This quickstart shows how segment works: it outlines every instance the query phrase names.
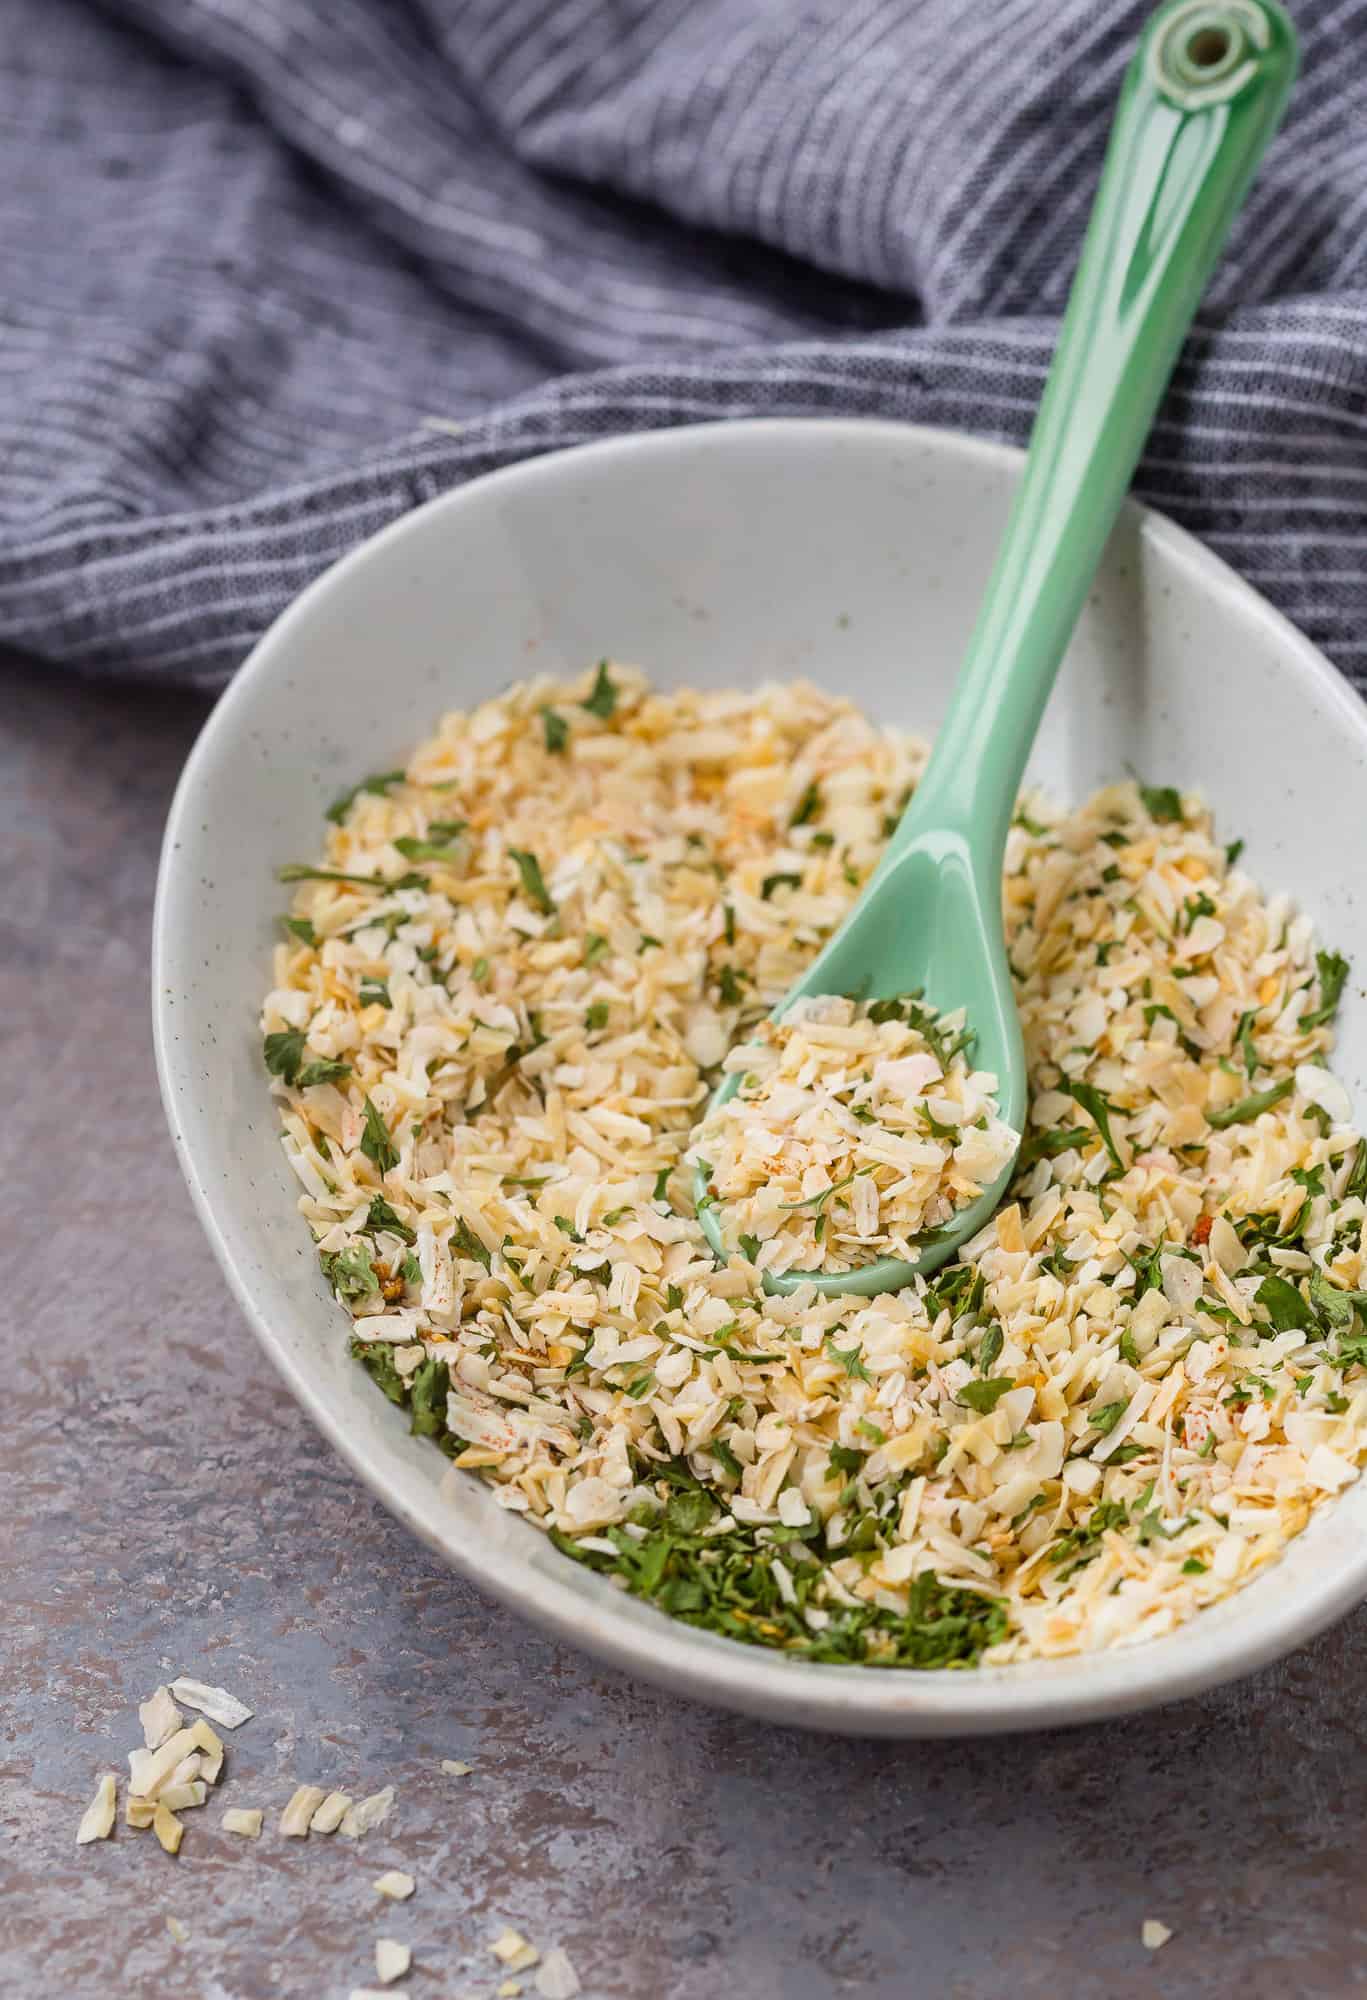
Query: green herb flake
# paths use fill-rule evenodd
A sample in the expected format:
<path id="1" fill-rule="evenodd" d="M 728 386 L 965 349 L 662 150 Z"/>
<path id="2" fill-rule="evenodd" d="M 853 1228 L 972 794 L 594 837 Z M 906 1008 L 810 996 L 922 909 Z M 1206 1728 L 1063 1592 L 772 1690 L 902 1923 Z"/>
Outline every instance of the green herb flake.
<path id="1" fill-rule="evenodd" d="M 1331 1022 L 1336 1015 L 1344 987 L 1350 971 L 1349 961 L 1338 953 L 1318 951 L 1315 956 L 1321 1004 L 1315 1009 L 1300 1016 L 1299 1028 L 1304 1032 Z"/>
<path id="2" fill-rule="evenodd" d="M 300 1029 L 275 1032 L 265 1035 L 263 1046 L 265 1064 L 270 1073 L 281 1077 L 286 1084 L 292 1087 L 296 1084 L 302 1062 L 307 1039 L 307 1030 Z"/>
<path id="3" fill-rule="evenodd" d="M 392 883 L 379 876 L 358 874 L 315 867 L 303 864 L 285 864 L 276 869 L 277 879 L 283 883 L 306 881 L 327 881 L 361 886 L 386 891 L 403 886 L 411 879 L 414 884 L 425 886 L 425 877 L 404 878 Z"/>
<path id="4" fill-rule="evenodd" d="M 350 1349 L 352 1355 L 366 1371 L 389 1400 L 400 1408 L 407 1402 L 407 1387 L 393 1364 L 392 1349 L 388 1343 L 363 1341 L 353 1338 Z"/>
<path id="5" fill-rule="evenodd" d="M 1099 1089 L 1087 1083 L 1066 1079 L 1061 1084 L 1062 1090 L 1076 1101 L 1093 1119 L 1117 1174 L 1124 1175 L 1126 1167 L 1111 1131 L 1110 1120 L 1116 1109 Z"/>
<path id="6" fill-rule="evenodd" d="M 564 753 L 569 737 L 569 726 L 566 720 L 548 705 L 544 705 L 538 710 L 543 727 L 545 748 L 551 755 Z"/>
<path id="7" fill-rule="evenodd" d="M 1103 1535 L 1126 1525 L 1129 1511 L 1123 1502 L 1105 1500 L 1092 1510 L 1085 1523 L 1070 1529 L 1061 1535 L 1050 1552 L 1049 1559 L 1052 1565 L 1059 1566 L 1071 1560 L 1074 1568 L 1091 1559 L 1096 1554 Z"/>
<path id="8" fill-rule="evenodd" d="M 451 1244 L 462 1255 L 480 1264 L 487 1273 L 491 1270 L 492 1254 L 489 1248 L 463 1217 L 458 1217 L 452 1230 Z"/>
<path id="9" fill-rule="evenodd" d="M 1005 1344 L 1003 1331 L 995 1321 L 987 1328 L 979 1345 L 976 1357 L 976 1366 L 980 1375 L 986 1377 L 990 1369 L 1002 1353 Z"/>
<path id="10" fill-rule="evenodd" d="M 415 1233 L 386 1199 L 378 1193 L 371 1198 L 364 1228 L 368 1231 L 386 1231 L 397 1236 L 404 1242 L 411 1245 L 416 1241 Z"/>
<path id="11" fill-rule="evenodd" d="M 448 1363 L 432 1356 L 421 1364 L 409 1380 L 408 1389 L 411 1434 L 422 1436 L 438 1436 L 446 1427 L 446 1398 L 450 1383 Z"/>
<path id="12" fill-rule="evenodd" d="M 1297 1328 L 1311 1330 L 1315 1328 L 1315 1317 L 1310 1305 L 1295 1285 L 1283 1277 L 1273 1274 L 1263 1279 L 1254 1295 L 1254 1302 L 1265 1308 L 1275 1331 L 1282 1332 Z"/>
<path id="13" fill-rule="evenodd" d="M 840 1363 L 847 1377 L 871 1383 L 874 1379 L 865 1366 L 862 1357 L 862 1343 L 856 1344 L 844 1351 L 835 1346 L 834 1336 L 826 1338 L 825 1349 L 830 1358 Z"/>
<path id="14" fill-rule="evenodd" d="M 729 1446 L 719 1438 L 714 1438 L 706 1448 L 729 1476 L 739 1483 L 743 1476 L 743 1467 Z"/>
<path id="15" fill-rule="evenodd" d="M 600 934 L 590 932 L 586 934 L 584 941 L 583 963 L 587 967 L 593 966 L 606 956 L 610 948 L 608 939 Z"/>
<path id="16" fill-rule="evenodd" d="M 366 777 L 338 797 L 326 808 L 325 817 L 334 824 L 340 824 L 358 796 L 365 795 L 386 796 L 393 787 L 405 782 L 406 774 L 402 769 Z"/>
<path id="17" fill-rule="evenodd" d="M 595 679 L 591 692 L 581 705 L 588 712 L 604 722 L 612 718 L 617 706 L 618 691 L 609 674 L 607 660 L 601 660 L 598 665 Z"/>
<path id="18" fill-rule="evenodd" d="M 980 1414 L 992 1413 L 1003 1396 L 1017 1385 L 1011 1376 L 1002 1377 L 977 1379 L 964 1384 L 957 1393 L 955 1400 Z"/>
<path id="19" fill-rule="evenodd" d="M 429 831 L 436 834 L 440 828 L 447 830 L 447 838 L 423 839 L 411 836 L 400 836 L 392 842 L 395 848 L 405 859 L 415 861 L 428 861 L 451 864 L 462 859 L 460 852 L 450 846 L 449 841 L 463 831 L 465 823 L 460 821 L 437 822 Z"/>
<path id="20" fill-rule="evenodd" d="M 1235 1038 L 1235 1043 L 1239 1050 L 1247 1079 L 1251 1082 L 1260 1062 L 1252 1037 L 1252 1029 L 1257 1010 L 1248 1010 L 1241 1015 Z"/>
<path id="21" fill-rule="evenodd" d="M 321 1253 L 320 1258 L 325 1274 L 340 1299 L 350 1304 L 379 1293 L 380 1283 L 372 1264 L 369 1250 L 363 1245 L 356 1245 L 338 1253 Z"/>
<path id="22" fill-rule="evenodd" d="M 319 1058 L 303 1066 L 299 1072 L 297 1082 L 301 1089 L 329 1083 L 339 1083 L 351 1074 L 351 1066 L 348 1062 L 329 1058 Z"/>
<path id="23" fill-rule="evenodd" d="M 1166 1228 L 1163 1228 L 1157 1241 L 1151 1246 L 1143 1246 L 1138 1252 L 1126 1253 L 1129 1261 L 1136 1274 L 1135 1300 L 1141 1299 L 1149 1290 L 1160 1290 L 1162 1286 L 1162 1272 L 1161 1261 L 1166 1248 Z"/>
<path id="24" fill-rule="evenodd" d="M 767 876 L 763 880 L 761 890 L 761 898 L 766 901 L 771 899 L 775 892 L 781 887 L 801 888 L 802 874 L 791 872 L 778 872 Z"/>
<path id="25" fill-rule="evenodd" d="M 1320 1270 L 1316 1269 L 1309 1274 L 1310 1301 L 1324 1324 L 1332 1331 L 1339 1332 L 1352 1327 L 1358 1308 L 1367 1302 L 1367 1293 L 1341 1289 L 1335 1285 Z"/>
<path id="26" fill-rule="evenodd" d="M 816 817 L 821 807 L 821 796 L 818 783 L 814 778 L 806 786 L 791 817 L 790 826 L 797 827 L 808 824 Z"/>
<path id="27" fill-rule="evenodd" d="M 1023 1170 L 1042 1158 L 1051 1159 L 1066 1151 L 1080 1148 L 1090 1138 L 1090 1127 L 1072 1127 L 1053 1130 L 1031 1132 L 1025 1137 L 1019 1150 L 1017 1164 L 1018 1170 Z"/>
<path id="28" fill-rule="evenodd" d="M 368 1094 L 364 1099 L 364 1125 L 360 1143 L 362 1153 L 371 1161 L 382 1176 L 398 1165 L 400 1156 L 390 1137 L 385 1121 Z"/>
<path id="29" fill-rule="evenodd" d="M 535 854 L 529 851 L 510 847 L 508 851 L 518 870 L 523 890 L 530 902 L 545 915 L 555 914 L 556 906 L 546 886 L 539 861 Z"/>
<path id="30" fill-rule="evenodd" d="M 1206 1112 L 1206 1122 L 1213 1129 L 1226 1129 L 1236 1124 L 1250 1121 L 1283 1101 L 1293 1093 L 1294 1078 L 1285 1078 L 1261 1092 L 1253 1093 L 1221 1110 Z"/>
<path id="31" fill-rule="evenodd" d="M 1180 792 L 1173 786 L 1151 786 L 1140 784 L 1139 791 L 1144 807 L 1152 819 L 1159 823 L 1181 822 L 1183 816 L 1183 807 Z"/>
<path id="32" fill-rule="evenodd" d="M 821 1214 L 824 1210 L 825 1205 L 834 1195 L 848 1187 L 856 1177 L 856 1173 L 852 1172 L 840 1180 L 829 1185 L 812 1196 L 801 1199 L 795 1203 L 780 1204 L 781 1208 L 788 1211 L 811 1208 L 814 1214 Z"/>

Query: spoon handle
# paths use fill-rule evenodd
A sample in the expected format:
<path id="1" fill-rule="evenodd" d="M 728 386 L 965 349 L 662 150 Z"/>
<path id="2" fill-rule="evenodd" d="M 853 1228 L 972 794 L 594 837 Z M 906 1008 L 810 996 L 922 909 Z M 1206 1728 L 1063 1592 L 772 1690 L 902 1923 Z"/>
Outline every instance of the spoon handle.
<path id="1" fill-rule="evenodd" d="M 979 863 L 999 882 L 1005 841 L 1024 769 L 1050 689 L 1205 284 L 1289 93 L 1298 62 L 1295 34 L 1275 0 L 1177 0 L 1155 13 L 1141 40 L 1122 89 L 1100 185 L 1007 530 L 930 765 L 890 845 L 887 862 L 924 826 L 950 827 L 967 839 Z"/>

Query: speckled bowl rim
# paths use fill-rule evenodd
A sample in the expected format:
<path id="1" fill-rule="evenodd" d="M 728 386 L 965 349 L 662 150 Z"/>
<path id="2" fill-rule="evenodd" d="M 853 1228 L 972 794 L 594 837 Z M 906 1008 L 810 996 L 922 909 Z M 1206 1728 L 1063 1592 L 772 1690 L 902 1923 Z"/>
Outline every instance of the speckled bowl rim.
<path id="1" fill-rule="evenodd" d="M 168 913 L 194 860 L 200 774 L 250 716 L 265 685 L 286 666 L 297 625 L 341 580 L 399 555 L 416 523 L 440 511 L 458 534 L 462 515 L 562 472 L 568 460 L 599 474 L 608 460 L 626 477 L 644 455 L 708 448 L 724 454 L 783 433 L 851 446 L 913 440 L 935 452 L 1015 471 L 1024 455 L 1014 449 L 934 428 L 868 420 L 748 419 L 633 435 L 553 452 L 483 476 L 415 509 L 362 543 L 309 585 L 264 634 L 210 716 L 183 770 L 168 817 L 157 883 L 152 963 L 154 1043 L 162 1099 L 177 1156 L 204 1230 L 243 1314 L 300 1404 L 354 1471 L 417 1537 L 476 1584 L 535 1623 L 609 1664 L 682 1694 L 769 1720 L 849 1734 L 895 1736 L 982 1734 L 1084 1723 L 1180 1699 L 1254 1671 L 1308 1640 L 1367 1596 L 1367 1534 L 1336 1538 L 1343 1549 L 1290 1591 L 1262 1594 L 1258 1616 L 1240 1615 L 1246 1591 L 1161 1640 L 1110 1652 L 968 1672 L 918 1673 L 808 1664 L 693 1630 L 624 1598 L 603 1580 L 559 1557 L 549 1565 L 443 1531 L 439 1506 L 421 1507 L 410 1493 L 397 1493 L 306 1370 L 288 1353 L 223 1231 L 222 1171 L 188 1138 L 178 1107 L 194 1081 L 168 1005 Z M 1345 733 L 1367 747 L 1367 709 L 1313 645 L 1220 559 L 1160 514 L 1136 507 L 1144 537 L 1203 591 L 1269 630 L 1287 670 L 1288 707 L 1297 684 L 1312 684 Z M 490 1518 L 507 1519 L 489 1498 Z"/>

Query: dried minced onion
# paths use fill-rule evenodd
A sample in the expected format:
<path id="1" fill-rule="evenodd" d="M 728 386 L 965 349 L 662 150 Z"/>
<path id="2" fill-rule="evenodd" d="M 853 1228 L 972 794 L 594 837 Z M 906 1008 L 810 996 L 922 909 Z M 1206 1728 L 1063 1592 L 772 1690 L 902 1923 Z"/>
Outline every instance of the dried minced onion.
<path id="1" fill-rule="evenodd" d="M 489 1948 L 493 1955 L 501 1961 L 510 1972 L 520 1972 L 529 1969 L 539 1962 L 540 1953 L 528 1940 L 515 1930 L 507 1928 L 491 1941 Z"/>
<path id="2" fill-rule="evenodd" d="M 184 1782 L 186 1777 L 196 1775 L 199 1767 L 178 1777 L 180 1769 L 198 1748 L 192 1727 L 181 1727 L 154 1750 L 136 1749 L 129 1753 L 130 1789 L 139 1797 L 155 1799 L 163 1788 L 173 1781 Z"/>
<path id="3" fill-rule="evenodd" d="M 149 1751 L 155 1751 L 172 1735 L 183 1726 L 183 1717 L 172 1699 L 168 1687 L 158 1686 L 152 1695 L 138 1709 L 139 1720 L 144 1732 L 144 1744 Z"/>
<path id="4" fill-rule="evenodd" d="M 170 1809 L 158 1801 L 153 1806 L 152 1830 L 158 1842 L 168 1854 L 175 1855 L 179 1850 L 183 1835 L 183 1824 Z"/>
<path id="5" fill-rule="evenodd" d="M 286 1837 L 304 1838 L 309 1834 L 311 1821 L 324 1802 L 326 1795 L 321 1787 L 304 1785 L 297 1788 L 282 1811 L 279 1830 Z"/>
<path id="6" fill-rule="evenodd" d="M 320 1803 L 309 1821 L 308 1832 L 327 1834 L 335 1832 L 341 1825 L 353 1802 L 351 1795 L 338 1791 L 331 1791 Z"/>
<path id="7" fill-rule="evenodd" d="M 561 1948 L 555 1947 L 545 1953 L 534 1975 L 533 1984 L 543 2000 L 574 2000 L 581 1990 L 581 1984 L 568 1954 Z"/>
<path id="8" fill-rule="evenodd" d="M 339 1830 L 345 1837 L 356 1839 L 383 1823 L 388 1816 L 394 1803 L 395 1791 L 393 1786 L 387 1786 L 377 1793 L 364 1798 L 347 1808 L 341 1821 Z"/>
<path id="9" fill-rule="evenodd" d="M 411 1949 L 406 1943 L 386 1938 L 380 1938 L 375 1941 L 375 1955 L 377 1976 L 382 1985 L 388 1985 L 405 1974 L 410 1968 L 412 1956 Z"/>
<path id="10" fill-rule="evenodd" d="M 113 1773 L 105 1773 L 100 1778 L 95 1795 L 83 1814 L 76 1835 L 76 1844 L 84 1844 L 109 1837 L 113 1829 L 117 1810 L 117 1779 Z"/>
<path id="11" fill-rule="evenodd" d="M 181 1677 L 172 1682 L 169 1692 L 177 1701 L 208 1716 L 209 1721 L 233 1730 L 251 1718 L 254 1711 L 226 1690 L 185 1677 Z"/>

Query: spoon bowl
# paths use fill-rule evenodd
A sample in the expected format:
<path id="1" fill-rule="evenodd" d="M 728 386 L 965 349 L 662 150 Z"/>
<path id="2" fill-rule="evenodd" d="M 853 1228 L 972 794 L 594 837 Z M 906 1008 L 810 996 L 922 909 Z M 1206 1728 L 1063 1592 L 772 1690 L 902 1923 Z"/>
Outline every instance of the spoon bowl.
<path id="1" fill-rule="evenodd" d="M 973 1067 L 997 1076 L 1000 1117 L 1019 1133 L 1026 1113 L 1025 1056 L 1003 935 L 999 871 L 985 876 L 979 846 L 944 823 L 919 830 L 905 822 L 848 918 L 772 1015 L 778 1021 L 799 998 L 831 994 L 865 1002 L 919 993 L 940 1014 L 962 1010 L 973 1035 Z M 767 1291 L 782 1295 L 811 1284 L 818 1293 L 869 1296 L 901 1288 L 938 1267 L 987 1222 L 1009 1183 L 1014 1163 L 946 1225 L 920 1238 L 916 1262 L 884 1257 L 839 1274 L 797 1270 L 763 1274 Z M 724 1262 L 728 1255 L 716 1204 L 708 1197 L 706 1171 L 694 1171 L 698 1219 L 712 1251 Z M 741 1074 L 733 1071 L 714 1094 L 710 1109 L 727 1102 L 740 1086 Z"/>

